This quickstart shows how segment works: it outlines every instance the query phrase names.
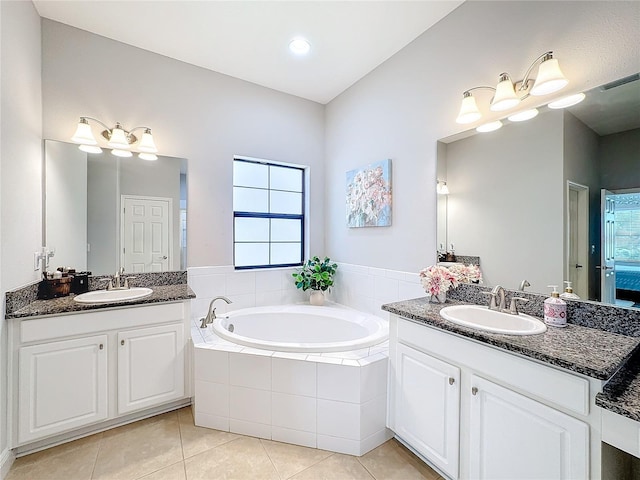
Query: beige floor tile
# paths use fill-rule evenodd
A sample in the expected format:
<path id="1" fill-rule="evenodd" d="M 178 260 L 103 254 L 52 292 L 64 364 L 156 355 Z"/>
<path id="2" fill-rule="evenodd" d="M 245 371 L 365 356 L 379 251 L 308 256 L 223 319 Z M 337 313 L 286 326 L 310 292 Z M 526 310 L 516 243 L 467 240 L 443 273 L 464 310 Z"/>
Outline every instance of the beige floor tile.
<path id="1" fill-rule="evenodd" d="M 100 442 L 95 439 L 89 440 L 83 439 L 72 443 L 75 445 L 66 444 L 65 448 L 57 447 L 34 454 L 37 458 L 32 461 L 23 460 L 24 457 L 15 462 L 5 480 L 90 480 L 92 475 Z"/>
<path id="2" fill-rule="evenodd" d="M 109 435 L 105 434 L 100 446 L 93 477 L 94 479 L 123 480 L 136 479 L 150 473 L 154 472 L 183 460 L 182 453 L 179 427 L 177 415 L 174 411 L 172 415 L 166 414 L 123 427 L 117 428 L 118 432 L 110 431 Z"/>
<path id="3" fill-rule="evenodd" d="M 311 466 L 316 464 L 332 455 L 332 452 L 277 442 L 265 440 L 261 440 L 262 443 L 277 471 L 282 479 L 287 479 Z"/>
<path id="4" fill-rule="evenodd" d="M 334 454 L 315 465 L 292 477 L 293 480 L 372 480 L 373 478 L 361 464 L 356 457 L 339 454 Z"/>
<path id="5" fill-rule="evenodd" d="M 149 475 L 140 478 L 140 480 L 186 480 L 186 476 L 184 462 L 183 461 L 157 471 Z"/>
<path id="6" fill-rule="evenodd" d="M 192 414 L 190 408 L 185 408 L 178 411 L 178 415 L 182 442 L 183 458 L 188 458 L 238 438 L 240 437 L 235 434 L 212 429 L 195 426 Z"/>
<path id="7" fill-rule="evenodd" d="M 130 431 L 139 429 L 143 427 L 155 424 L 159 422 L 176 421 L 178 420 L 177 411 L 172 411 L 163 414 L 154 416 L 125 425 L 105 431 L 103 435 L 105 439 L 124 434 Z"/>
<path id="8" fill-rule="evenodd" d="M 242 437 L 185 460 L 187 480 L 217 480 L 221 479 L 236 480 L 258 479 L 263 480 L 279 480 L 279 476 L 262 445 L 259 439 L 248 437 Z"/>
<path id="9" fill-rule="evenodd" d="M 376 480 L 439 480 L 439 475 L 412 453 L 394 439 L 392 439 L 363 456 L 359 458 L 360 463 L 371 473 Z"/>
<path id="10" fill-rule="evenodd" d="M 98 446 L 104 434 L 99 433 L 54 447 L 21 457 L 16 459 L 12 467 L 15 468 L 42 461 L 49 459 L 55 456 L 83 449 L 88 448 L 94 448 L 97 454 Z"/>

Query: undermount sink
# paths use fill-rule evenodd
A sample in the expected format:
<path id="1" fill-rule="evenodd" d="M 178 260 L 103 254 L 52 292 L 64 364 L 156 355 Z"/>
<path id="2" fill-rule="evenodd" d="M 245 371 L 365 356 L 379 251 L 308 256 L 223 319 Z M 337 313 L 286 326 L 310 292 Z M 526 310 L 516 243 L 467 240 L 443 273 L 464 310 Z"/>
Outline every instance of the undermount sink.
<path id="1" fill-rule="evenodd" d="M 113 303 L 131 301 L 146 297 L 152 293 L 152 289 L 143 287 L 132 288 L 119 290 L 100 290 L 92 291 L 75 296 L 74 301 L 79 303 L 86 304 Z"/>
<path id="2" fill-rule="evenodd" d="M 489 310 L 487 306 L 471 305 L 455 305 L 443 308 L 439 313 L 443 318 L 449 321 L 465 327 L 488 332 L 513 335 L 531 335 L 543 333 L 547 330 L 546 324 L 534 317 L 522 313 L 515 315 L 494 310 Z"/>

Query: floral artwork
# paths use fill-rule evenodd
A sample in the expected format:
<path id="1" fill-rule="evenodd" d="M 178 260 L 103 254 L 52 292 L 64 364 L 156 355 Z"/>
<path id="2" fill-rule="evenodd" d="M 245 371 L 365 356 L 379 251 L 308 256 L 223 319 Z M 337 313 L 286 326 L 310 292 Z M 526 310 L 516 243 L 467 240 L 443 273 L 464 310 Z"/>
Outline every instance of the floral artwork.
<path id="1" fill-rule="evenodd" d="M 346 173 L 346 214 L 348 227 L 364 227 L 391 226 L 391 160 L 387 159 Z"/>

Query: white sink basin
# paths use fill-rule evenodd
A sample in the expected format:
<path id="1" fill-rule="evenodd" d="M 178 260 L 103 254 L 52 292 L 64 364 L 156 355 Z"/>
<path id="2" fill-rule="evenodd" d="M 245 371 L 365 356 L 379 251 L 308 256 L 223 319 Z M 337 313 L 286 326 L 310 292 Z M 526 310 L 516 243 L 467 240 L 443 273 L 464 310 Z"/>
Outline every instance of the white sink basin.
<path id="1" fill-rule="evenodd" d="M 514 335 L 531 335 L 545 332 L 547 328 L 543 322 L 531 316 L 521 313 L 517 315 L 490 310 L 486 306 L 470 305 L 456 305 L 443 308 L 439 313 L 443 318 L 459 325 L 478 330 L 495 333 Z"/>
<path id="2" fill-rule="evenodd" d="M 136 300 L 148 296 L 153 292 L 151 288 L 138 287 L 120 290 L 97 290 L 81 294 L 74 297 L 74 301 L 79 303 L 86 304 L 112 303 Z"/>

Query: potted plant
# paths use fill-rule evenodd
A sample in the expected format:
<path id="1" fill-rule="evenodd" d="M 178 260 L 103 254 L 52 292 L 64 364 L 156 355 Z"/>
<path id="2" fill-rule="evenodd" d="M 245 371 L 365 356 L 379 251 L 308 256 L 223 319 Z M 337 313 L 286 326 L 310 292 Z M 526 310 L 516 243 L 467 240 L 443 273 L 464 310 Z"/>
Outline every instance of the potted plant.
<path id="1" fill-rule="evenodd" d="M 322 261 L 318 256 L 314 256 L 305 262 L 300 270 L 292 274 L 296 287 L 305 291 L 309 289 L 313 290 L 310 299 L 311 305 L 322 305 L 324 302 L 324 292 L 329 290 L 334 283 L 333 278 L 338 267 L 336 263 L 331 262 L 330 258 L 326 257 Z"/>

